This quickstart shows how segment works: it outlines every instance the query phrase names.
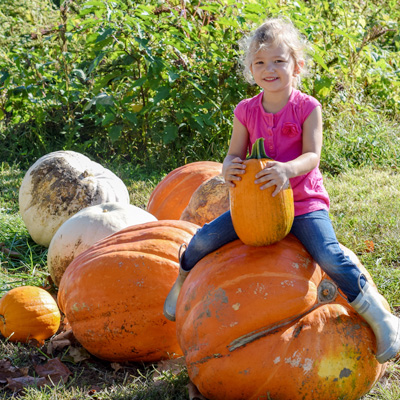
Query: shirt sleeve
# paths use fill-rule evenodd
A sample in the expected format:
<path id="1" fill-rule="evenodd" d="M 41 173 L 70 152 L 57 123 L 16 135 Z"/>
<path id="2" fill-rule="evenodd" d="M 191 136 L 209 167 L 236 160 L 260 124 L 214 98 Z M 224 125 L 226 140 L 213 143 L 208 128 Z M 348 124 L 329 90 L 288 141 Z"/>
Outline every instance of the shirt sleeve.
<path id="1" fill-rule="evenodd" d="M 246 100 L 243 100 L 238 104 L 234 110 L 234 114 L 238 120 L 243 124 L 241 125 L 247 126 L 247 111 L 248 99 L 244 99 Z"/>
<path id="2" fill-rule="evenodd" d="M 306 120 L 311 113 L 316 107 L 320 107 L 322 108 L 321 104 L 318 100 L 311 96 L 307 95 L 304 99 L 303 101 L 302 114 L 302 124 Z"/>

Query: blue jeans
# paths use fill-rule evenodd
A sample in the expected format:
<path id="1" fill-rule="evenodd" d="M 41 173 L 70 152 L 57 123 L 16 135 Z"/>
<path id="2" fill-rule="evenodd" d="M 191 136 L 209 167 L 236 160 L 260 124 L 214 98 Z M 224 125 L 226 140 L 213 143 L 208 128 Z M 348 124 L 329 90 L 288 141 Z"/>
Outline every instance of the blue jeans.
<path id="1" fill-rule="evenodd" d="M 291 231 L 300 241 L 313 258 L 327 275 L 333 280 L 346 296 L 349 302 L 353 302 L 360 292 L 359 281 L 362 288 L 365 284 L 366 280 L 357 265 L 352 262 L 349 257 L 345 255 L 339 245 L 328 214 L 327 210 L 319 210 L 295 217 Z M 230 211 L 227 211 L 219 217 L 204 226 L 194 235 L 182 257 L 181 261 L 181 265 L 184 270 L 191 270 L 200 259 L 224 245 L 239 238 L 238 237 L 233 227 Z"/>

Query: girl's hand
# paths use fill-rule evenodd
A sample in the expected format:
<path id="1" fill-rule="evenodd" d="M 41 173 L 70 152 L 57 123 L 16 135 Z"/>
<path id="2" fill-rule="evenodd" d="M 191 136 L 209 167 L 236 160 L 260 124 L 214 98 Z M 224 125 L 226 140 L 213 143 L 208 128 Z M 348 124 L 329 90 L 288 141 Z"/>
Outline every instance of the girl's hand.
<path id="1" fill-rule="evenodd" d="M 255 177 L 256 177 L 255 184 L 261 184 L 260 189 L 263 190 L 267 188 L 273 186 L 277 186 L 272 194 L 273 197 L 277 195 L 281 190 L 287 188 L 289 184 L 289 178 L 287 169 L 286 164 L 281 162 L 275 161 L 271 161 L 266 164 L 264 169 L 256 174 Z"/>
<path id="2" fill-rule="evenodd" d="M 222 174 L 226 183 L 229 187 L 235 187 L 234 181 L 240 181 L 241 179 L 240 175 L 244 174 L 246 166 L 243 161 L 240 157 L 236 157 L 230 160 L 228 155 L 224 162 Z"/>

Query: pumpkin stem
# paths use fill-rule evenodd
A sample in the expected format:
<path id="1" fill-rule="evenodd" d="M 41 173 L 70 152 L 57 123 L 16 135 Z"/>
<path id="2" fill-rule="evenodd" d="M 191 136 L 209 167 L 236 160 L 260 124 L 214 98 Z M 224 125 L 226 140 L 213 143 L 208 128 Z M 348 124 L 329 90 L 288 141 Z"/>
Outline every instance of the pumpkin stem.
<path id="1" fill-rule="evenodd" d="M 258 138 L 253 145 L 252 148 L 251 154 L 246 158 L 248 159 L 272 159 L 266 155 L 264 145 L 264 138 Z"/>

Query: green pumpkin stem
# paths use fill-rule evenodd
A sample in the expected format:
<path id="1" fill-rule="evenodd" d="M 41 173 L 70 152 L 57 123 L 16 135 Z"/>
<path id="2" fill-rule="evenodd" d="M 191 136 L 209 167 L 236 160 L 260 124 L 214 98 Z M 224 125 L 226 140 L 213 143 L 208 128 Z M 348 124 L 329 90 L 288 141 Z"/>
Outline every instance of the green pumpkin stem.
<path id="1" fill-rule="evenodd" d="M 253 145 L 252 148 L 251 154 L 246 158 L 248 159 L 272 159 L 266 155 L 264 145 L 264 138 L 258 138 Z"/>

